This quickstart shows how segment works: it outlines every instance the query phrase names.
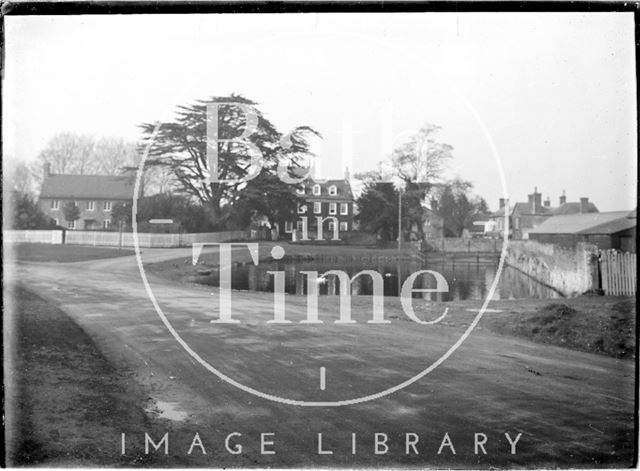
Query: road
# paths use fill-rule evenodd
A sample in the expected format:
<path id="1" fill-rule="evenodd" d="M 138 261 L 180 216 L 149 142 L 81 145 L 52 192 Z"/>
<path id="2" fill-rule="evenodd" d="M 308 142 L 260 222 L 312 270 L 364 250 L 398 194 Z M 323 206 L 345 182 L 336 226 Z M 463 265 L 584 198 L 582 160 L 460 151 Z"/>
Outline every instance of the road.
<path id="1" fill-rule="evenodd" d="M 134 256 L 77 263 L 21 263 L 6 275 L 62 308 L 91 336 L 112 363 L 133 374 L 131 379 L 146 389 L 166 418 L 171 454 L 179 456 L 183 466 L 350 466 L 413 466 L 486 468 L 491 466 L 572 467 L 630 466 L 633 451 L 634 365 L 630 362 L 495 335 L 484 329 L 475 329 L 457 351 L 434 371 L 400 391 L 372 401 L 339 407 L 305 407 L 282 404 L 253 395 L 227 383 L 205 369 L 176 342 L 158 316 L 142 283 Z M 215 288 L 177 284 L 149 274 L 150 285 L 171 325 L 201 358 L 235 381 L 270 395 L 298 401 L 336 401 L 375 394 L 414 376 L 440 357 L 458 339 L 468 323 L 421 326 L 393 316 L 391 325 L 366 324 L 371 314 L 367 298 L 354 300 L 354 325 L 338 325 L 329 321 L 337 318 L 337 300 L 322 298 L 319 313 L 324 325 L 299 324 L 305 315 L 306 299 L 287 295 L 287 318 L 294 321 L 287 325 L 266 324 L 272 317 L 272 293 L 233 292 L 233 316 L 240 324 L 211 324 L 218 314 Z M 145 250 L 145 263 L 190 256 L 189 250 Z M 142 453 L 145 429 L 139 435 L 126 437 L 127 453 Z M 232 454 L 225 449 L 225 439 L 231 432 L 230 443 L 242 444 L 242 453 Z M 202 455 L 200 446 L 187 453 L 197 432 L 208 455 Z M 456 315 L 471 320 L 475 314 L 462 309 Z M 326 373 L 324 391 L 320 386 L 321 367 Z M 474 450 L 474 441 L 487 439 L 485 445 Z M 510 443 L 521 433 L 513 454 Z M 318 447 L 318 434 L 322 434 L 322 455 Z M 376 455 L 375 433 L 380 443 Z"/>

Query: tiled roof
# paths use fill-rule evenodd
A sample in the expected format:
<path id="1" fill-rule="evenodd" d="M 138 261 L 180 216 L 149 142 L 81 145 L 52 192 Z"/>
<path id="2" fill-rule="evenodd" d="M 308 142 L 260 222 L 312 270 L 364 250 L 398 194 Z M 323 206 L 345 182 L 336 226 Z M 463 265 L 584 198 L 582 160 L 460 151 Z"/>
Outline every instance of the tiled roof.
<path id="1" fill-rule="evenodd" d="M 631 219 L 626 218 L 628 211 L 593 213 L 552 216 L 535 228 L 530 230 L 528 234 L 609 234 L 635 226 L 635 222 Z M 623 223 L 619 220 L 626 221 Z"/>
<path id="2" fill-rule="evenodd" d="M 41 191 L 40 198 L 68 198 L 89 199 L 93 198 L 98 199 L 132 199 L 134 192 L 134 179 L 131 175 L 121 176 L 91 175 L 52 175 L 44 178 Z"/>
<path id="3" fill-rule="evenodd" d="M 552 210 L 552 214 L 556 215 L 560 215 L 577 214 L 581 213 L 581 202 L 567 202 Z M 598 212 L 597 207 L 593 203 L 589 202 L 588 205 L 587 213 L 591 213 Z"/>

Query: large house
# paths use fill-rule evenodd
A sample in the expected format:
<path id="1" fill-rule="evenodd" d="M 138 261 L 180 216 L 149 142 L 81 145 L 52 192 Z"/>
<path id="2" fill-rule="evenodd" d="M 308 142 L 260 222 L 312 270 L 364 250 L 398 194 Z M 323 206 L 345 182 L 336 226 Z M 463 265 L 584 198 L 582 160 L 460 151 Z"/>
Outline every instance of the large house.
<path id="1" fill-rule="evenodd" d="M 120 176 L 51 174 L 50 166 L 46 163 L 42 187 L 38 202 L 39 208 L 58 225 L 63 225 L 71 229 L 83 229 L 88 230 L 107 229 L 112 225 L 111 210 L 115 204 L 131 202 L 133 198 L 134 188 L 134 177 L 130 174 Z M 78 221 L 65 221 L 63 207 L 69 202 L 74 202 L 81 212 Z"/>
<path id="2" fill-rule="evenodd" d="M 538 192 L 536 186 L 533 193 L 528 195 L 528 202 L 517 202 L 512 205 L 502 197 L 499 201 L 499 209 L 492 215 L 491 219 L 494 223 L 495 231 L 499 234 L 503 233 L 505 222 L 505 211 L 508 215 L 509 237 L 515 239 L 527 239 L 530 231 L 540 225 L 549 218 L 553 216 L 594 213 L 598 212 L 598 208 L 585 197 L 581 198 L 579 202 L 568 202 L 564 190 L 559 199 L 559 204 L 556 208 L 551 206 L 551 200 L 547 197 L 543 203 L 542 194 Z"/>
<path id="3" fill-rule="evenodd" d="M 599 249 L 615 249 L 630 252 L 636 252 L 636 232 L 637 220 L 636 211 L 616 211 L 618 212 L 584 213 L 554 216 L 548 219 L 543 223 L 529 232 L 529 238 L 544 243 L 550 243 L 572 249 L 578 242 L 584 242 L 596 245 Z"/>
<path id="4" fill-rule="evenodd" d="M 354 199 L 349 180 L 345 178 L 340 180 L 321 180 L 307 179 L 297 187 L 296 192 L 307 202 L 298 207 L 297 213 L 299 217 L 297 221 L 285 221 L 284 232 L 290 235 L 295 232 L 298 238 L 303 232 L 304 217 L 306 217 L 308 234 L 309 238 L 316 238 L 317 232 L 317 216 L 323 220 L 323 238 L 331 238 L 336 222 L 339 233 L 352 231 L 356 229 L 354 219 Z"/>

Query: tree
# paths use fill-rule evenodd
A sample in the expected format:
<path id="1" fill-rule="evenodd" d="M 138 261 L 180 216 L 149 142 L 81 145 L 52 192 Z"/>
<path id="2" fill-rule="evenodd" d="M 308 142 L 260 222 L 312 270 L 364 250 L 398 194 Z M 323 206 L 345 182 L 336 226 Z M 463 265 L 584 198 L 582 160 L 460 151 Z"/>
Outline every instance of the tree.
<path id="1" fill-rule="evenodd" d="M 356 215 L 356 219 L 360 224 L 362 230 L 376 234 L 383 240 L 390 241 L 397 238 L 398 200 L 398 192 L 394 187 L 392 183 L 384 182 L 371 181 L 366 184 L 363 192 L 357 200 L 357 205 L 360 212 Z"/>
<path id="2" fill-rule="evenodd" d="M 392 155 L 392 161 L 395 174 L 407 183 L 433 183 L 440 179 L 448 163 L 452 158 L 453 147 L 448 144 L 440 143 L 435 138 L 435 134 L 442 128 L 428 123 L 424 125 L 403 144 L 394 149 Z"/>
<path id="3" fill-rule="evenodd" d="M 470 194 L 473 186 L 470 182 L 457 178 L 442 186 L 440 191 L 438 209 L 438 213 L 443 219 L 444 229 L 446 237 L 460 237 L 465 229 L 472 230 L 474 217 L 479 214 L 485 214 L 489 211 L 486 202 L 483 198 L 475 197 Z"/>
<path id="4" fill-rule="evenodd" d="M 417 238 L 424 238 L 423 227 L 425 220 L 425 213 L 423 203 L 436 183 L 442 178 L 442 174 L 452 156 L 453 146 L 436 141 L 435 135 L 440 129 L 437 125 L 425 124 L 404 143 L 394 149 L 389 160 L 378 163 L 378 169 L 358 176 L 371 184 L 365 190 L 366 198 L 358 203 L 361 213 L 363 208 L 360 204 L 371 205 L 359 218 L 361 225 L 366 228 L 378 228 L 375 232 L 381 230 L 387 238 L 391 232 L 397 233 L 397 230 L 391 231 L 391 224 L 397 225 L 398 197 L 397 190 L 391 191 L 388 187 L 383 191 L 379 181 L 393 181 L 396 188 L 400 188 L 402 193 L 402 219 L 401 223 L 403 240 L 415 229 Z M 385 203 L 384 215 L 377 213 L 376 208 Z M 394 223 L 389 220 L 392 213 L 395 213 Z M 382 200 L 382 196 L 393 199 Z"/>
<path id="5" fill-rule="evenodd" d="M 272 227 L 276 224 L 283 228 L 285 221 L 290 221 L 297 218 L 297 207 L 306 203 L 304 199 L 298 196 L 293 186 L 285 184 L 275 175 L 263 172 L 257 177 L 249 181 L 233 205 L 230 220 L 235 226 L 242 229 L 246 228 L 254 221 L 263 217 L 267 219 Z"/>
<path id="6" fill-rule="evenodd" d="M 111 175 L 119 175 L 127 168 L 137 164 L 138 160 L 137 145 L 131 142 L 128 142 L 121 138 L 104 137 L 94 142 L 93 150 L 91 158 L 93 170 L 96 174 Z"/>
<path id="7" fill-rule="evenodd" d="M 121 223 L 123 226 L 128 227 L 131 225 L 132 209 L 132 204 L 130 203 L 119 202 L 112 206 L 111 215 L 111 219 L 114 224 L 119 228 Z"/>
<path id="8" fill-rule="evenodd" d="M 72 200 L 63 205 L 63 213 L 65 220 L 69 223 L 74 222 L 79 219 L 80 215 L 80 210 L 78 206 Z"/>
<path id="9" fill-rule="evenodd" d="M 13 190 L 11 194 L 10 201 L 5 209 L 9 209 L 12 216 L 11 220 L 7 221 L 9 226 L 13 229 L 19 230 L 24 229 L 48 229 L 54 226 L 53 221 L 44 214 L 32 197 L 28 194 Z"/>
<path id="10" fill-rule="evenodd" d="M 161 123 L 155 136 L 156 124 L 150 123 L 141 124 L 145 145 L 150 145 L 148 166 L 164 166 L 170 168 L 175 176 L 181 191 L 192 196 L 211 209 L 214 219 L 222 223 L 222 206 L 232 207 L 240 197 L 245 184 L 210 182 L 210 170 L 207 155 L 207 103 L 218 103 L 218 122 L 214 123 L 218 130 L 218 175 L 221 180 L 237 180 L 248 175 L 252 154 L 246 145 L 231 140 L 239 137 L 247 128 L 248 119 L 243 106 L 255 111 L 256 120 L 255 131 L 246 139 L 260 151 L 264 161 L 263 172 L 274 174 L 279 161 L 286 163 L 289 169 L 297 168 L 302 157 L 311 155 L 308 139 L 309 135 L 319 135 L 307 126 L 297 127 L 285 142 L 281 142 L 283 136 L 256 106 L 255 102 L 239 95 L 232 95 L 227 97 L 213 97 L 208 100 L 199 100 L 191 105 L 179 106 L 175 121 Z"/>
<path id="11" fill-rule="evenodd" d="M 38 158 L 42 164 L 49 163 L 51 167 L 52 172 L 58 174 L 88 174 L 95 173 L 95 161 L 93 158 L 93 153 L 95 145 L 94 139 L 90 136 L 86 135 L 80 135 L 68 132 L 63 132 L 50 139 L 45 148 L 40 153 Z"/>
<path id="12" fill-rule="evenodd" d="M 98 139 L 88 135 L 81 135 L 68 132 L 56 134 L 38 155 L 38 163 L 30 170 L 37 182 L 41 182 L 43 178 L 43 169 L 45 164 L 50 165 L 50 171 L 54 174 L 88 174 L 117 175 L 131 169 L 138 162 L 137 146 L 120 138 L 105 137 Z"/>

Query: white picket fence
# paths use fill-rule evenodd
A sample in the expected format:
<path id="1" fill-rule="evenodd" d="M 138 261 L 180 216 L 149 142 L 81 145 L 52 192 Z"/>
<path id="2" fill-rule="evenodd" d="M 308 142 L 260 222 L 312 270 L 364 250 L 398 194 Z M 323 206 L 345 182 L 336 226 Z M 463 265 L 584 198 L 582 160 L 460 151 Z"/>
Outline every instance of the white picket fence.
<path id="1" fill-rule="evenodd" d="M 619 252 L 614 250 L 602 250 L 599 257 L 602 289 L 606 295 L 636 296 L 637 271 L 637 259 L 636 254 Z"/>
<path id="2" fill-rule="evenodd" d="M 248 231 L 228 231 L 226 232 L 204 233 L 167 234 L 153 233 L 138 233 L 138 242 L 140 247 L 151 248 L 162 248 L 190 246 L 194 243 L 221 242 L 232 240 L 247 240 L 251 237 Z M 121 247 L 134 247 L 134 239 L 132 233 L 90 231 L 70 231 L 66 232 L 64 243 L 68 245 L 102 246 Z M 63 244 L 62 230 L 41 231 L 21 230 L 16 231 L 8 230 L 3 232 L 4 239 L 8 242 L 38 243 Z"/>
<path id="3" fill-rule="evenodd" d="M 33 243 L 56 244 L 62 244 L 63 235 L 63 230 L 3 230 L 3 238 L 5 242 L 12 243 Z"/>

